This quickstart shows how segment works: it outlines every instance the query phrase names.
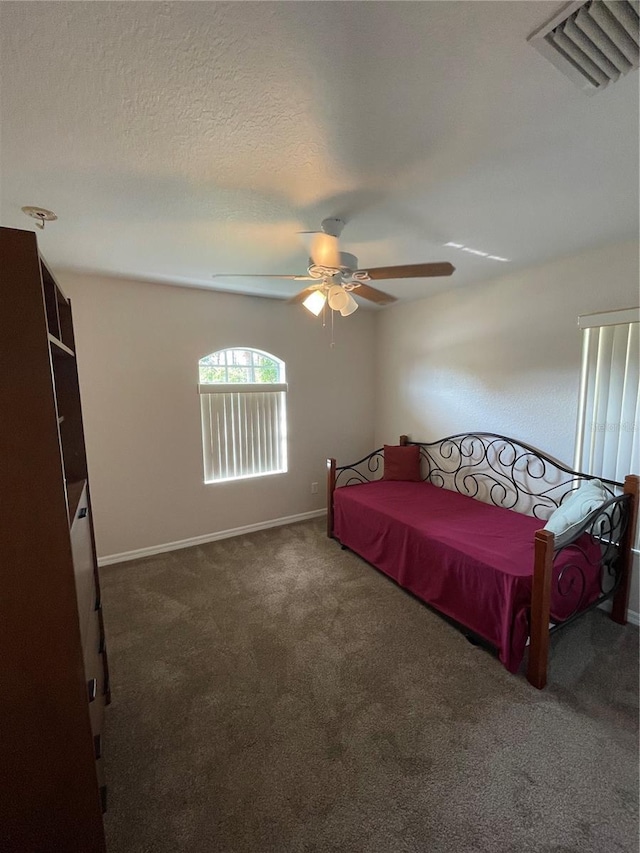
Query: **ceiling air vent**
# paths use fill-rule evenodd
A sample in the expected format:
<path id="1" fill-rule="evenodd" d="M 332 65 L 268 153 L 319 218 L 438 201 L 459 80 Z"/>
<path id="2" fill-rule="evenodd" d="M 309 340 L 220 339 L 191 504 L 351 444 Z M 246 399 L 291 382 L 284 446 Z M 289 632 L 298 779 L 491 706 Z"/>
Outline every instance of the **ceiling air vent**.
<path id="1" fill-rule="evenodd" d="M 639 52 L 639 29 L 640 19 L 639 0 L 580 0 L 568 4 L 559 14 L 529 37 L 528 41 L 570 79 L 583 89 L 598 90 L 638 67 L 640 59 Z"/>

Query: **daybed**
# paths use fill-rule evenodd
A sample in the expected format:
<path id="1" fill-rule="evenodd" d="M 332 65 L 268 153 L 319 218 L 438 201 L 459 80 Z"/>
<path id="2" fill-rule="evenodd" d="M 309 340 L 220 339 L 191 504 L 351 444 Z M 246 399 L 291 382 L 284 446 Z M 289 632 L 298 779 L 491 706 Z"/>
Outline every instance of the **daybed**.
<path id="1" fill-rule="evenodd" d="M 637 513 L 639 477 L 629 474 L 624 484 L 595 478 L 572 470 L 530 446 L 510 438 L 489 433 L 454 435 L 436 442 L 414 442 L 401 435 L 399 447 L 379 448 L 353 464 L 337 467 L 335 459 L 328 459 L 328 533 L 422 600 L 460 625 L 472 636 L 495 648 L 507 670 L 517 672 L 529 642 L 528 680 L 538 689 L 546 686 L 549 634 L 611 598 L 611 619 L 625 625 L 629 592 L 631 546 Z M 416 470 L 409 478 L 392 470 L 391 461 L 399 453 L 415 456 Z M 582 516 L 560 529 L 557 525 L 575 504 L 582 506 Z M 591 503 L 580 500 L 588 492 Z"/>

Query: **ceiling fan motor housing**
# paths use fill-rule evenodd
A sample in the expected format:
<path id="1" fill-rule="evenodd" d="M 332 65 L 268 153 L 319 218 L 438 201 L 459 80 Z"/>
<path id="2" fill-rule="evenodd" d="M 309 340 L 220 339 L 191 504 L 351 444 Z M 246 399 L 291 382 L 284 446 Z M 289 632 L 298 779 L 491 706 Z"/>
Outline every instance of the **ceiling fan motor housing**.
<path id="1" fill-rule="evenodd" d="M 311 277 L 320 279 L 329 278 L 336 276 L 349 277 L 354 271 L 358 269 L 358 261 L 357 257 L 350 253 L 344 252 L 340 252 L 340 267 L 331 267 L 320 264 L 316 264 L 310 259 L 310 264 L 308 268 L 308 272 Z"/>

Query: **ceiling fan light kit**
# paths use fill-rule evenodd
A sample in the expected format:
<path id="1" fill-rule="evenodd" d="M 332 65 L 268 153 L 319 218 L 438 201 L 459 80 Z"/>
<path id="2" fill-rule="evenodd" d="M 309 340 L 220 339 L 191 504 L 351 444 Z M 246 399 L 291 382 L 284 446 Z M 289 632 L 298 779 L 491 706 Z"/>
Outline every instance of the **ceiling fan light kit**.
<path id="1" fill-rule="evenodd" d="M 349 291 L 343 285 L 324 282 L 320 285 L 315 287 L 303 301 L 303 306 L 317 317 L 327 304 L 332 311 L 338 312 L 344 317 L 348 316 L 357 310 L 358 304 Z"/>
<path id="2" fill-rule="evenodd" d="M 318 316 L 324 307 L 326 300 L 325 294 L 320 290 L 314 290 L 304 299 L 303 303 L 304 307 L 316 316 Z"/>
<path id="3" fill-rule="evenodd" d="M 347 306 L 348 298 L 348 292 L 340 285 L 333 284 L 329 287 L 328 294 L 328 301 L 329 307 L 333 310 L 340 311 Z"/>
<path id="4" fill-rule="evenodd" d="M 358 304 L 351 294 L 348 292 L 346 292 L 346 303 L 343 308 L 340 309 L 341 316 L 346 317 L 350 315 L 356 311 L 358 307 Z"/>

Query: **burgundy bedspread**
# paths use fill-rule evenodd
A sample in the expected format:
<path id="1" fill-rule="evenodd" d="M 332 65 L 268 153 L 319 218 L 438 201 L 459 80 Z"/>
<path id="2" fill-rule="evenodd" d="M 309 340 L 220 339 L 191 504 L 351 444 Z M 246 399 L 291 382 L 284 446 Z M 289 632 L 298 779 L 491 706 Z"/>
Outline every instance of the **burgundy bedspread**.
<path id="1" fill-rule="evenodd" d="M 521 663 L 529 632 L 528 623 L 534 561 L 534 533 L 545 525 L 540 520 L 421 482 L 381 481 L 335 489 L 334 495 L 334 533 L 338 540 L 424 601 L 472 630 L 497 648 L 500 659 L 509 671 L 515 672 Z M 554 619 L 567 618 L 579 604 L 582 609 L 599 596 L 599 568 L 594 564 L 599 558 L 599 545 L 585 536 L 591 559 L 587 561 L 576 548 L 561 552 L 553 568 L 556 579 L 565 564 L 580 562 L 586 580 L 585 589 L 577 582 L 564 584 L 564 596 L 559 596 L 553 583 L 551 610 Z"/>

